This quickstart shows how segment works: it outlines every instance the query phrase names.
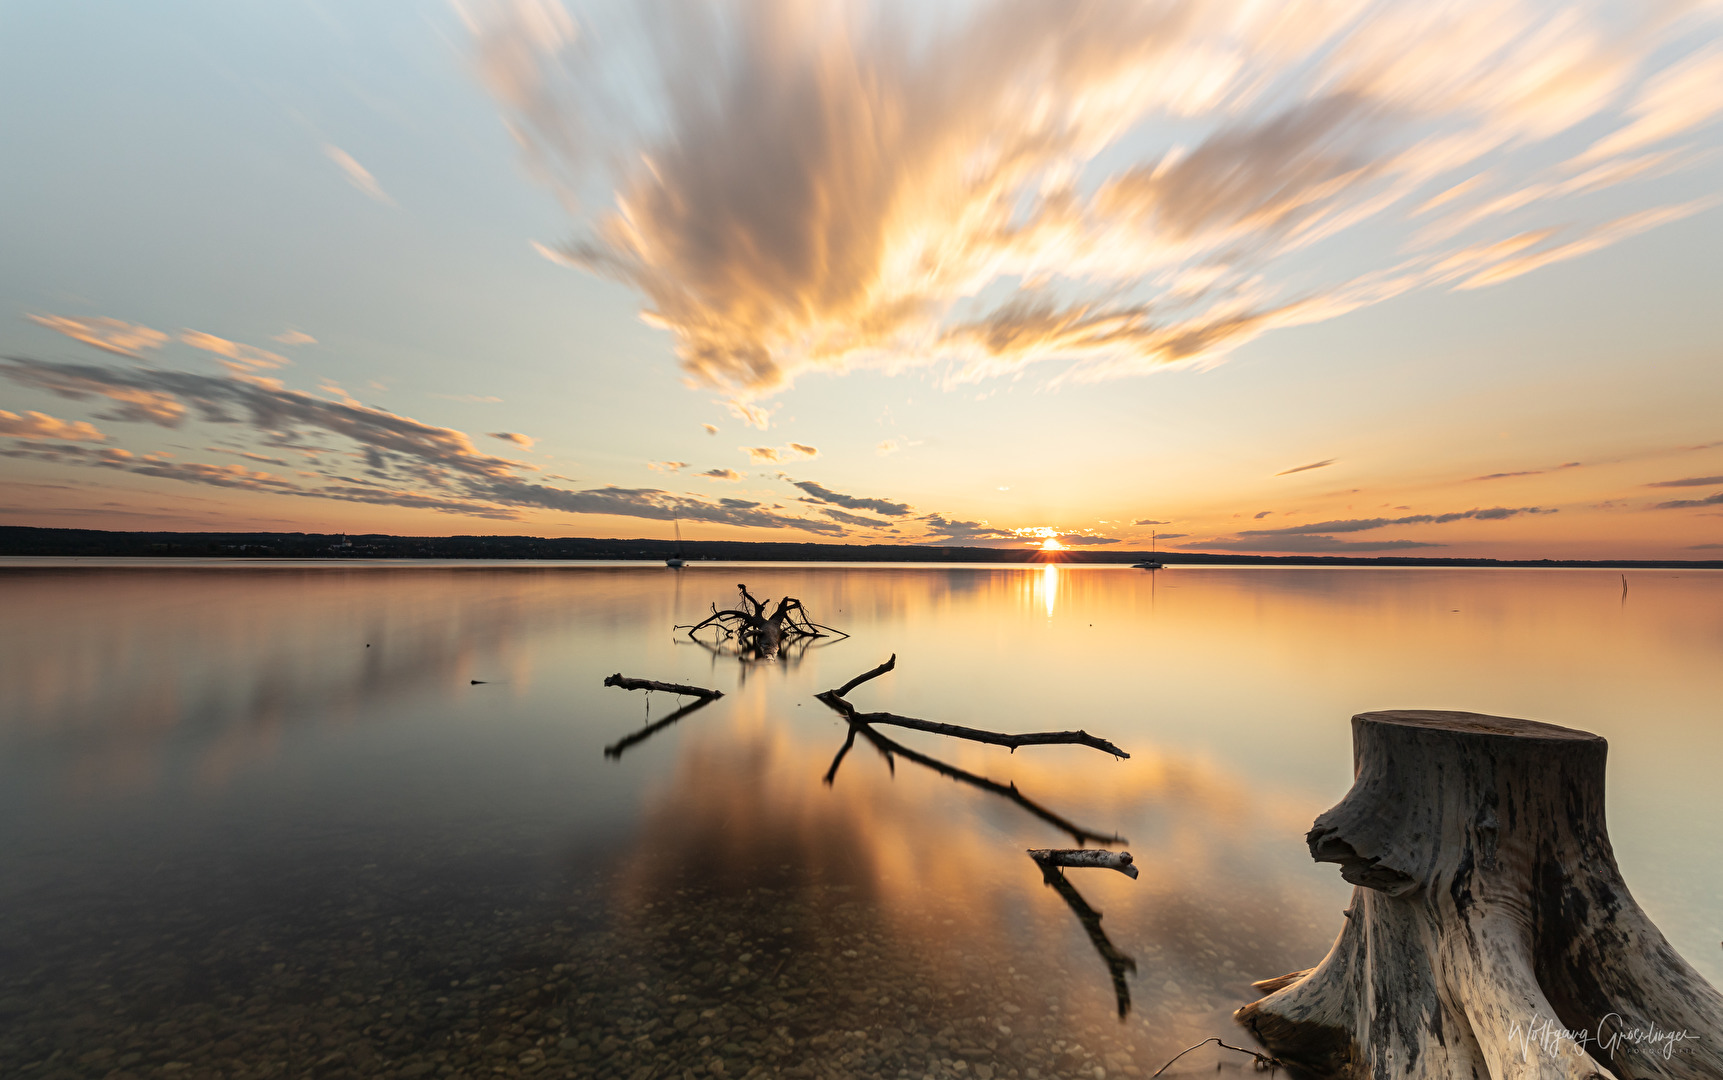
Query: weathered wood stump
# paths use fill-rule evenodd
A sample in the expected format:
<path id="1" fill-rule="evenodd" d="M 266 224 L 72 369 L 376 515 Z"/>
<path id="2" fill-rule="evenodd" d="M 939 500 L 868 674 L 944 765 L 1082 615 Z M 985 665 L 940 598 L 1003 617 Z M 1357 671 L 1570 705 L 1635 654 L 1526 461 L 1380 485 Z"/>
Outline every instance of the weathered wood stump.
<path id="1" fill-rule="evenodd" d="M 1313 859 L 1340 864 L 1342 876 L 1357 886 L 1341 935 L 1318 967 L 1255 984 L 1269 995 L 1234 1014 L 1276 1056 L 1319 1076 L 1370 1080 L 1718 1080 L 1723 1077 L 1723 997 L 1678 955 L 1630 896 L 1607 837 L 1604 800 L 1606 741 L 1598 736 L 1539 722 L 1458 712 L 1392 711 L 1354 716 L 1355 785 L 1340 803 L 1319 817 L 1307 837 Z"/>

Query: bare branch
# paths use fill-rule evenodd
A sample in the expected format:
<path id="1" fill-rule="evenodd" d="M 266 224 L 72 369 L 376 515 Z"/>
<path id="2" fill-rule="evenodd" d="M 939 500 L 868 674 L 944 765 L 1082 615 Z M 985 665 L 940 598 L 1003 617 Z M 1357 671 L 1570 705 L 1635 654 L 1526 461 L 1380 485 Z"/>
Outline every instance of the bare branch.
<path id="1" fill-rule="evenodd" d="M 1028 799 L 1012 784 L 1001 784 L 912 750 L 879 733 L 847 702 L 830 690 L 815 697 L 845 717 L 847 721 L 889 759 L 900 756 L 948 777 L 1006 798 L 1070 836 L 1080 845 L 1092 842 L 1103 845 L 1123 845 L 1128 841 L 1117 835 L 1107 836 L 1081 827 Z"/>
<path id="2" fill-rule="evenodd" d="M 893 670 L 895 666 L 896 657 L 894 652 L 890 659 L 877 667 L 852 679 L 837 689 L 828 693 L 835 697 L 842 698 L 859 685 Z"/>
<path id="3" fill-rule="evenodd" d="M 617 673 L 605 678 L 602 684 L 608 687 L 618 687 L 628 690 L 644 689 L 650 691 L 659 691 L 684 696 L 692 696 L 710 700 L 725 696 L 720 691 L 694 686 L 627 677 Z"/>
<path id="4" fill-rule="evenodd" d="M 884 712 L 860 714 L 867 722 L 902 727 L 1015 749 L 1020 746 L 1033 745 L 1073 744 L 1088 746 L 1111 754 L 1119 758 L 1130 758 L 1129 754 L 1109 741 L 1090 735 L 1085 731 L 1046 732 L 1017 734 L 1007 734 L 896 715 Z"/>

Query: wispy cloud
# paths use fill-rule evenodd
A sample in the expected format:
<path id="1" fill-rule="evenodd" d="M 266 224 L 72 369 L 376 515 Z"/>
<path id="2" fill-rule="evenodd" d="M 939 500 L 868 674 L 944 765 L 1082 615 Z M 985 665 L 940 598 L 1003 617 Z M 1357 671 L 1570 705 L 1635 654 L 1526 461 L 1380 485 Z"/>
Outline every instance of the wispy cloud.
<path id="1" fill-rule="evenodd" d="M 1718 476 L 1692 477 L 1680 479 L 1650 483 L 1644 486 L 1662 488 L 1670 488 L 1723 485 L 1723 475 Z"/>
<path id="2" fill-rule="evenodd" d="M 667 473 L 676 473 L 692 464 L 684 461 L 655 461 L 648 463 L 648 468 L 653 471 Z"/>
<path id="3" fill-rule="evenodd" d="M 743 479 L 743 474 L 733 469 L 720 467 L 710 469 L 699 474 L 703 478 L 716 481 L 733 482 L 738 482 Z"/>
<path id="4" fill-rule="evenodd" d="M 240 373 L 278 368 L 291 363 L 279 354 L 195 330 L 183 329 L 178 337 L 180 341 L 196 349 L 212 353 L 225 358 L 222 362 L 230 370 Z"/>
<path id="5" fill-rule="evenodd" d="M 1297 535 L 1278 537 L 1255 537 L 1215 540 L 1185 544 L 1180 546 L 1191 549 L 1263 553 L 1357 553 L 1440 547 L 1446 545 L 1400 539 L 1386 540 L 1346 541 L 1327 535 Z"/>
<path id="6" fill-rule="evenodd" d="M 1656 504 L 1653 509 L 1669 509 L 1694 508 L 1708 506 L 1723 505 L 1723 492 L 1719 492 L 1705 498 L 1688 500 L 1675 500 Z"/>
<path id="7" fill-rule="evenodd" d="M 489 432 L 489 437 L 504 441 L 520 446 L 525 449 L 531 449 L 536 440 L 531 437 L 517 432 Z"/>
<path id="8" fill-rule="evenodd" d="M 428 396 L 439 399 L 467 403 L 492 404 L 501 404 L 503 400 L 499 397 L 487 395 L 430 393 Z"/>
<path id="9" fill-rule="evenodd" d="M 1324 460 L 1288 469 L 1274 474 L 1276 476 L 1283 476 L 1325 467 L 1333 465 L 1337 459 L 1326 459 Z"/>
<path id="10" fill-rule="evenodd" d="M 1471 482 L 1484 481 L 1527 476 L 1542 475 L 1549 472 L 1579 468 L 1583 466 L 1582 462 L 1575 461 L 1564 463 L 1556 467 L 1493 473 L 1471 478 Z"/>
<path id="11" fill-rule="evenodd" d="M 781 447 L 737 447 L 749 456 L 751 462 L 755 464 L 773 463 L 792 460 L 798 457 L 811 459 L 819 455 L 818 449 L 809 445 L 793 442 Z"/>
<path id="12" fill-rule="evenodd" d="M 670 26 L 650 26 L 632 5 L 583 7 L 582 27 L 553 1 L 488 4 L 468 12 L 476 70 L 504 111 L 537 176 L 556 189 L 578 220 L 560 258 L 638 288 L 695 380 L 757 397 L 808 371 L 949 362 L 954 379 L 1013 372 L 1032 360 L 1064 360 L 1081 378 L 1123 375 L 1174 362 L 1206 362 L 1273 328 L 1325 319 L 1418 288 L 1490 285 L 1694 213 L 1704 205 L 1645 206 L 1600 224 L 1584 195 L 1689 165 L 1691 136 L 1723 103 L 1715 50 L 1689 47 L 1708 31 L 1666 5 L 1632 5 L 1627 13 L 1525 0 L 1379 4 L 1173 0 L 1160 4 L 1033 4 L 986 0 L 914 26 L 896 9 L 772 0 L 741 6 L 689 5 Z M 1581 156 L 1552 167 L 1554 141 L 1582 123 L 1602 133 Z M 970 315 L 962 299 L 998 294 L 993 309 Z M 658 96 L 617 92 L 623 86 L 664 88 Z M 1689 53 L 1659 73 L 1657 59 Z"/>
<path id="13" fill-rule="evenodd" d="M 279 343 L 290 346 L 297 346 L 317 343 L 317 339 L 311 335 L 297 330 L 290 330 L 273 336 L 273 340 Z"/>
<path id="14" fill-rule="evenodd" d="M 0 455 L 110 468 L 189 483 L 272 492 L 279 495 L 398 506 L 495 519 L 512 519 L 529 509 L 667 520 L 676 518 L 766 529 L 795 529 L 827 535 L 843 535 L 843 525 L 822 517 L 799 517 L 751 501 L 675 495 L 658 489 L 598 488 L 571 491 L 523 478 L 526 464 L 478 451 L 467 434 L 351 401 L 330 400 L 285 387 L 280 381 L 253 375 L 210 375 L 145 368 L 115 368 L 11 358 L 0 362 L 0 377 L 74 400 L 110 400 L 115 418 L 179 429 L 192 422 L 248 427 L 262 443 L 298 451 L 314 459 L 313 469 L 329 482 L 308 485 L 246 467 L 172 462 L 158 455 L 137 458 L 118 448 L 94 451 L 69 443 L 19 443 Z M 328 436 L 349 440 L 357 449 L 329 458 Z M 357 476 L 335 470 L 334 461 L 355 463 Z M 324 437 L 307 443 L 308 432 Z"/>
<path id="15" fill-rule="evenodd" d="M 0 410 L 0 436 L 29 439 L 55 439 L 72 441 L 105 442 L 107 437 L 88 422 L 62 420 L 40 412 L 29 411 L 21 415 L 5 410 Z"/>
<path id="16" fill-rule="evenodd" d="M 169 335 L 148 327 L 107 317 L 87 318 L 67 316 L 30 314 L 25 316 L 30 321 L 81 342 L 112 353 L 139 360 L 143 351 L 158 348 L 167 342 Z"/>
<path id="17" fill-rule="evenodd" d="M 1281 537 L 1316 534 L 1346 533 L 1372 530 L 1389 526 L 1420 524 L 1444 524 L 1465 520 L 1502 520 L 1523 515 L 1549 514 L 1557 512 L 1554 508 L 1528 507 L 1513 508 L 1496 507 L 1433 515 L 1427 513 L 1394 518 L 1343 519 L 1270 529 L 1242 530 L 1239 535 L 1247 537 Z"/>
<path id="18" fill-rule="evenodd" d="M 323 148 L 324 153 L 341 171 L 350 184 L 371 198 L 386 205 L 394 205 L 394 200 L 385 192 L 372 174 L 344 150 L 331 144 L 326 144 Z"/>
<path id="19" fill-rule="evenodd" d="M 831 504 L 854 510 L 867 510 L 889 516 L 906 516 L 913 509 L 907 504 L 879 498 L 853 496 L 837 492 L 811 481 L 792 481 L 792 485 L 805 493 L 805 501 Z"/>
<path id="20" fill-rule="evenodd" d="M 1172 521 L 1153 519 L 1137 519 L 1132 524 L 1136 526 L 1153 526 L 1169 524 Z"/>
<path id="21" fill-rule="evenodd" d="M 980 540 L 1006 540 L 1015 541 L 1020 538 L 1015 531 L 991 527 L 986 521 L 971 521 L 950 519 L 939 513 L 932 513 L 917 519 L 925 525 L 930 540 L 947 543 Z"/>

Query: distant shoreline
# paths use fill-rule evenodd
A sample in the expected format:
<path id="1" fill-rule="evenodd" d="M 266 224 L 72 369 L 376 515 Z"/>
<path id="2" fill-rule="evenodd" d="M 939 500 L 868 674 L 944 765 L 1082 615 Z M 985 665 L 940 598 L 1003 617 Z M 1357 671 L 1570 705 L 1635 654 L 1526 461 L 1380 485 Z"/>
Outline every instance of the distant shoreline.
<path id="1" fill-rule="evenodd" d="M 691 561 L 1005 564 L 1126 565 L 1152 558 L 1166 565 L 1257 566 L 1498 567 L 1622 569 L 1723 569 L 1723 560 L 1520 560 L 1397 556 L 1263 555 L 1223 553 L 1066 549 L 1053 556 L 1034 548 L 839 544 L 767 541 L 688 541 L 681 544 L 669 540 L 468 536 L 427 537 L 260 532 L 142 532 L 0 526 L 0 556 L 77 557 L 134 557 L 172 559 L 239 557 L 329 560 L 358 559 L 544 561 L 662 560 L 676 553 Z"/>

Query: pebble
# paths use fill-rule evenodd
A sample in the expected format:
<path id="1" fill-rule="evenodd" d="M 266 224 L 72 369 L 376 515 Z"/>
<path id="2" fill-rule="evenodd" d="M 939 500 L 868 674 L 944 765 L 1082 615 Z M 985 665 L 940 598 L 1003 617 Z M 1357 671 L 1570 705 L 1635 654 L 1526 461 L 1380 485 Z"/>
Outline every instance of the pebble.
<path id="1" fill-rule="evenodd" d="M 786 880 L 767 888 L 707 889 L 697 877 L 655 883 L 650 907 L 623 901 L 637 884 L 612 871 L 586 871 L 547 889 L 538 862 L 509 873 L 483 843 L 464 852 L 483 872 L 450 876 L 451 853 L 439 847 L 405 860 L 400 850 L 355 852 L 353 869 L 331 877 L 325 852 L 296 870 L 291 858 L 268 894 L 233 899 L 246 882 L 226 881 L 210 867 L 181 867 L 182 876 L 89 899 L 37 911 L 0 910 L 16 947 L 0 975 L 0 1077 L 30 1080 L 285 1080 L 298 1077 L 493 1080 L 498 1077 L 763 1080 L 781 1077 L 972 1077 L 976 1080 L 1147 1076 L 1162 1061 L 1203 1037 L 1236 1034 L 1225 1013 L 1240 1000 L 1195 1008 L 1145 961 L 1134 1014 L 1118 1022 L 1106 971 L 1079 936 L 1074 953 L 988 955 L 933 920 L 920 936 L 907 935 L 849 888 Z M 1216 1057 L 1192 1054 L 1189 1075 L 1214 1070 Z"/>

